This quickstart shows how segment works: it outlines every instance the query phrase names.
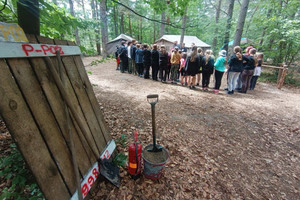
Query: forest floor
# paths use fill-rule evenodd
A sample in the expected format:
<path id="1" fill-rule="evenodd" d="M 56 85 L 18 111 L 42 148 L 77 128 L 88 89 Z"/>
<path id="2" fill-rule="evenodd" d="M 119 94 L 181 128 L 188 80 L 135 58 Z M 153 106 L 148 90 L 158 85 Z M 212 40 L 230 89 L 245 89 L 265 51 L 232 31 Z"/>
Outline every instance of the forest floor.
<path id="1" fill-rule="evenodd" d="M 300 90 L 295 88 L 285 88 L 278 90 L 275 85 L 259 82 L 254 91 L 250 91 L 246 94 L 226 95 L 224 91 L 217 95 L 210 92 L 202 92 L 198 86 L 195 91 L 178 85 L 172 85 L 145 79 L 126 73 L 122 74 L 116 70 L 116 65 L 114 61 L 110 61 L 93 66 L 87 66 L 96 58 L 84 58 L 87 71 L 91 72 L 89 77 L 107 122 L 111 128 L 113 138 L 118 139 L 123 133 L 129 137 L 128 144 L 133 141 L 131 136 L 134 130 L 138 130 L 138 138 L 144 146 L 152 143 L 151 113 L 150 106 L 145 97 L 149 94 L 159 94 L 159 102 L 156 106 L 156 119 L 158 139 L 158 143 L 168 149 L 170 156 L 163 177 L 155 182 L 143 177 L 135 181 L 131 179 L 126 170 L 121 170 L 122 181 L 119 189 L 104 181 L 94 191 L 92 199 L 202 199 L 206 198 L 217 199 L 300 199 Z M 126 153 L 128 149 L 118 145 L 119 152 Z M 224 77 L 222 89 L 226 86 Z"/>
<path id="2" fill-rule="evenodd" d="M 300 199 L 300 90 L 296 88 L 285 88 L 278 90 L 275 85 L 258 82 L 257 86 L 254 91 L 250 91 L 246 94 L 226 95 L 223 90 L 218 94 L 201 91 L 199 87 L 193 90 L 177 85 L 172 85 L 145 79 L 126 73 L 122 74 L 116 70 L 116 64 L 113 60 L 93 66 L 89 64 L 99 57 L 88 57 L 83 60 L 87 70 L 97 98 L 115 140 L 124 135 L 128 136 L 127 145 L 133 141 L 131 136 L 134 130 L 138 130 L 138 138 L 144 147 L 152 143 L 151 110 L 146 98 L 147 94 L 159 94 L 159 102 L 156 106 L 156 119 L 158 142 L 170 152 L 170 158 L 166 166 L 164 174 L 159 180 L 153 181 L 142 177 L 135 181 L 131 179 L 126 170 L 121 169 L 121 187 L 117 188 L 107 181 L 102 181 L 93 191 L 90 199 L 137 199 L 141 200 L 152 199 L 273 199 Z M 0 120 L 0 138 L 1 156 L 8 154 L 10 150 L 9 145 L 12 141 L 4 124 Z M 117 152 L 126 154 L 128 149 L 117 143 Z M 226 85 L 224 76 L 221 90 Z"/>

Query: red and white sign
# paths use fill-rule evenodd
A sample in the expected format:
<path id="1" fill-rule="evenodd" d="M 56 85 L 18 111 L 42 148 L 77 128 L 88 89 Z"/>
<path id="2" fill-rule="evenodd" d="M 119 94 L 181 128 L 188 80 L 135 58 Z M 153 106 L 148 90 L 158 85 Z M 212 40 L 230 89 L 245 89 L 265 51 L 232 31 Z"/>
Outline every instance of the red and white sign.
<path id="1" fill-rule="evenodd" d="M 56 52 L 57 50 L 60 52 L 61 56 L 74 55 L 80 55 L 81 53 L 80 48 L 77 46 L 58 45 L 42 44 L 17 43 L 5 42 L 0 42 L 0 58 L 10 58 L 31 57 L 39 57 L 56 56 Z"/>
<path id="2" fill-rule="evenodd" d="M 98 162 L 97 161 L 84 177 L 83 181 L 81 183 L 82 197 L 85 198 L 88 193 L 93 185 L 100 174 L 100 166 Z M 100 157 L 101 160 L 105 159 L 103 158 L 109 159 L 113 152 L 116 147 L 114 140 L 111 140 L 103 152 Z M 76 191 L 71 198 L 71 200 L 78 200 L 78 192 L 76 189 Z"/>

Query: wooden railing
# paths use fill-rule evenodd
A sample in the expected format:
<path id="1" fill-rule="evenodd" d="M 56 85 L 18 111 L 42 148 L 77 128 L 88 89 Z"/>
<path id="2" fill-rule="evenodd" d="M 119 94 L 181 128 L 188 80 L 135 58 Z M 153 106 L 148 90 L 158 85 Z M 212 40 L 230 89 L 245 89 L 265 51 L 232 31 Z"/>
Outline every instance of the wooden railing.
<path id="1" fill-rule="evenodd" d="M 278 69 L 279 71 L 277 79 L 277 88 L 280 89 L 281 89 L 284 83 L 285 78 L 287 73 L 288 67 L 287 69 L 287 65 L 283 64 L 280 64 L 280 67 L 276 66 L 273 66 L 266 63 L 263 63 L 262 67 L 274 69 Z"/>

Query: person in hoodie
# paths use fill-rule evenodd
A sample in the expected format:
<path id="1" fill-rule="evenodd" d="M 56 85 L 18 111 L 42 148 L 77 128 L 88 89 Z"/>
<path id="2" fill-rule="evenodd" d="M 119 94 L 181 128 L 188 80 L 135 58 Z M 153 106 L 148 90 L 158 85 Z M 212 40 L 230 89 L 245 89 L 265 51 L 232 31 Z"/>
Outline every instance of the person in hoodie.
<path id="1" fill-rule="evenodd" d="M 240 92 L 241 93 L 246 93 L 250 85 L 250 82 L 252 77 L 254 73 L 254 70 L 257 64 L 256 51 L 255 47 L 250 50 L 250 54 L 247 58 L 247 63 L 243 70 L 241 77 L 242 77 L 242 88 Z"/>
<path id="2" fill-rule="evenodd" d="M 138 44 L 135 46 L 137 47 L 135 55 L 136 66 L 138 75 L 139 77 L 143 77 L 143 69 L 144 71 L 143 62 L 143 49 L 142 51 L 141 46 L 142 45 Z"/>
<path id="3" fill-rule="evenodd" d="M 144 47 L 143 54 L 144 58 L 143 56 L 144 70 L 144 77 L 145 79 L 149 79 L 150 78 L 149 74 L 151 63 L 151 51 L 149 50 L 149 46 L 146 44 L 144 44 L 143 47 Z"/>
<path id="4" fill-rule="evenodd" d="M 243 61 L 245 61 L 246 63 L 247 59 L 246 56 L 242 55 L 242 50 L 239 46 L 235 46 L 233 50 L 234 54 L 231 57 L 229 61 L 228 78 L 227 77 L 228 86 L 228 90 L 227 94 L 231 95 L 234 94 L 234 89 L 235 89 L 237 84 L 237 80 L 240 74 L 243 70 Z"/>
<path id="5" fill-rule="evenodd" d="M 163 44 L 160 49 L 159 56 L 159 63 L 160 73 L 161 81 L 162 83 L 166 83 L 166 81 L 168 70 L 168 64 L 169 58 L 168 54 L 166 50 L 166 48 Z"/>
<path id="6" fill-rule="evenodd" d="M 152 79 L 156 81 L 158 80 L 157 77 L 159 69 L 159 53 L 157 49 L 157 45 L 155 44 L 154 43 L 153 48 L 151 52 L 151 58 L 152 74 Z"/>
<path id="7" fill-rule="evenodd" d="M 126 42 L 124 41 L 121 42 L 120 52 L 118 56 L 121 60 L 122 63 L 121 64 L 120 70 L 123 74 L 128 67 L 128 60 L 127 53 Z"/>
<path id="8" fill-rule="evenodd" d="M 176 46 L 175 45 L 174 51 L 171 56 L 171 83 L 174 84 L 178 84 L 176 83 L 177 79 L 177 73 L 179 69 L 180 62 L 181 56 L 179 53 L 179 48 Z"/>
<path id="9" fill-rule="evenodd" d="M 214 92 L 215 94 L 219 93 L 219 89 L 221 85 L 223 75 L 225 71 L 225 65 L 227 64 L 226 51 L 227 50 L 222 50 L 219 52 L 219 56 L 216 61 L 214 65 L 215 67 L 215 90 Z"/>
<path id="10" fill-rule="evenodd" d="M 210 78 L 214 71 L 214 59 L 212 55 L 213 54 L 212 50 L 206 50 L 205 55 L 202 60 L 202 88 L 204 91 L 208 91 L 209 84 L 210 82 Z"/>

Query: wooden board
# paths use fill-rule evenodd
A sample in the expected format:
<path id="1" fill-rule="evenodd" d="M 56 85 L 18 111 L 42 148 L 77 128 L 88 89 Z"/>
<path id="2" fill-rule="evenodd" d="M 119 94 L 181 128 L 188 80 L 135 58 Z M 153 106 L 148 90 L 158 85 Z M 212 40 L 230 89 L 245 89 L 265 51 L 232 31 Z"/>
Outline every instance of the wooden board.
<path id="1" fill-rule="evenodd" d="M 0 58 L 0 111 L 7 127 L 16 142 L 30 169 L 35 176 L 38 183 L 47 199 L 66 199 L 70 198 L 70 194 L 55 163 L 49 152 L 48 148 L 32 115 L 10 71 L 4 60 Z M 54 197 L 53 194 L 57 194 Z"/>

